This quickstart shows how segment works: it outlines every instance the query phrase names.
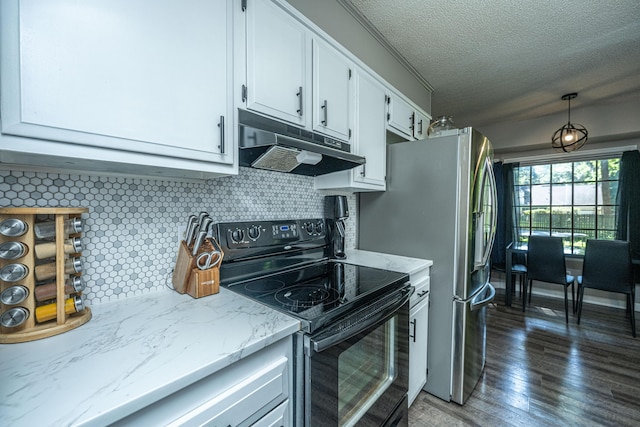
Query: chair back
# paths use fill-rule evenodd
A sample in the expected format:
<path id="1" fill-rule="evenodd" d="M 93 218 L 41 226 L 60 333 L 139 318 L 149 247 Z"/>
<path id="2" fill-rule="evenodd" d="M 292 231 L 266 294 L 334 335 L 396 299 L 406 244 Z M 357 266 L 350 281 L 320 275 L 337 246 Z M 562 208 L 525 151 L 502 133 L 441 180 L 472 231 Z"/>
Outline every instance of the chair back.
<path id="1" fill-rule="evenodd" d="M 588 239 L 586 245 L 582 277 L 582 285 L 586 287 L 616 292 L 620 292 L 633 286 L 633 281 L 632 266 L 629 242 L 618 240 L 604 240 Z"/>
<path id="2" fill-rule="evenodd" d="M 563 245 L 561 237 L 536 236 L 530 236 L 528 243 L 527 260 L 527 271 L 528 279 L 551 283 L 566 284 L 566 266 Z"/>

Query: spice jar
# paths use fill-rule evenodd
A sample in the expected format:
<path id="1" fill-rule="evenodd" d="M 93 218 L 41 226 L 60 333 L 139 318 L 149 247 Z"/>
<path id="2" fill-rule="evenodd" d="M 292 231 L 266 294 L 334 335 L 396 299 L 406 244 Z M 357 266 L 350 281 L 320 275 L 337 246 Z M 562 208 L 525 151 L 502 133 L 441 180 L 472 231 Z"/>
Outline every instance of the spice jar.
<path id="1" fill-rule="evenodd" d="M 56 298 L 57 294 L 57 283 L 55 281 L 36 286 L 34 293 L 36 301 L 40 302 Z M 64 291 L 66 295 L 68 295 L 80 292 L 84 289 L 84 284 L 80 276 L 72 276 L 65 281 Z"/>
<path id="2" fill-rule="evenodd" d="M 35 245 L 34 250 L 36 258 L 40 259 L 44 259 L 56 256 L 56 242 L 44 242 Z M 82 251 L 82 242 L 80 238 L 76 237 L 64 241 L 64 253 L 68 254 L 80 252 Z"/>
<path id="3" fill-rule="evenodd" d="M 50 279 L 56 276 L 56 261 L 51 263 L 37 265 L 34 270 L 36 280 L 39 281 Z M 70 258 L 65 261 L 65 268 L 64 270 L 65 274 L 69 274 L 80 273 L 82 270 L 82 263 L 80 258 L 76 257 L 74 258 Z"/>
<path id="4" fill-rule="evenodd" d="M 13 260 L 20 258 L 25 255 L 28 251 L 28 247 L 24 243 L 16 241 L 7 241 L 0 244 L 0 259 Z"/>
<path id="5" fill-rule="evenodd" d="M 36 307 L 35 311 L 36 321 L 39 323 L 45 322 L 49 320 L 55 319 L 57 314 L 57 310 L 56 303 L 52 303 L 42 306 Z M 84 302 L 80 296 L 74 296 L 76 297 L 68 298 L 65 302 L 65 313 L 70 314 L 78 312 L 84 310 Z"/>
<path id="6" fill-rule="evenodd" d="M 40 239 L 47 238 L 55 237 L 56 233 L 56 221 L 46 221 L 48 222 L 36 223 L 34 226 L 34 230 L 36 237 Z M 69 218 L 64 223 L 64 231 L 65 235 L 77 233 L 81 233 L 83 228 L 82 224 L 82 220 L 79 218 Z"/>

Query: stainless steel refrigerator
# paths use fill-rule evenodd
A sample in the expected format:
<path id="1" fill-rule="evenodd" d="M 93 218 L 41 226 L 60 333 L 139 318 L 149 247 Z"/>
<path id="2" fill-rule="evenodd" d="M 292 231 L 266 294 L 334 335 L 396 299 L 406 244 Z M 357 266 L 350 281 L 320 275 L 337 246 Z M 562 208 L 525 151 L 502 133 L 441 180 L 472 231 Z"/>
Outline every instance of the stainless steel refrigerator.
<path id="1" fill-rule="evenodd" d="M 473 128 L 443 131 L 440 136 L 418 141 L 388 145 L 387 191 L 379 193 L 361 193 L 359 197 L 358 239 L 360 249 L 428 259 L 434 262 L 431 271 L 431 302 L 429 310 L 427 380 L 424 390 L 442 399 L 463 404 L 471 394 L 484 370 L 486 349 L 486 309 L 495 296 L 495 289 L 489 282 L 489 259 L 495 235 L 496 219 L 496 194 L 492 163 L 492 148 L 489 140 Z"/>

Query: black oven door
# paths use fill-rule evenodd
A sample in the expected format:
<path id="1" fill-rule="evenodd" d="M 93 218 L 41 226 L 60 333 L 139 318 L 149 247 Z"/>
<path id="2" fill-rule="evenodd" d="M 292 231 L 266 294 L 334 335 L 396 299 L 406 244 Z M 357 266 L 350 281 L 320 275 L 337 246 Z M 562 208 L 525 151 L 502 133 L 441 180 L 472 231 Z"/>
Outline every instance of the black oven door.
<path id="1" fill-rule="evenodd" d="M 373 303 L 365 309 L 357 312 L 330 328 L 312 336 L 305 337 L 305 369 L 306 373 L 305 396 L 305 426 L 351 426 L 356 425 L 369 426 L 406 425 L 408 408 L 406 397 L 408 390 L 409 348 L 408 328 L 409 322 L 409 298 L 413 288 L 406 287 Z"/>

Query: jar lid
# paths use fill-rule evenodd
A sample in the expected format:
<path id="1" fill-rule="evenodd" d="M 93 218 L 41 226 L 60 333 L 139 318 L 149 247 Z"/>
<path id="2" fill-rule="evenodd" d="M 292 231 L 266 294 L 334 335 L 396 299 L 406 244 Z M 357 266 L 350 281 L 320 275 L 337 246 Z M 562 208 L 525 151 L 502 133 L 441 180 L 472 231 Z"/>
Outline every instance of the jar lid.
<path id="1" fill-rule="evenodd" d="M 78 233 L 82 232 L 83 227 L 83 223 L 81 218 L 76 217 L 69 220 L 70 229 L 70 233 Z"/>
<path id="2" fill-rule="evenodd" d="M 8 305 L 13 305 L 18 304 L 26 299 L 29 293 L 28 289 L 24 286 L 20 285 L 14 285 L 4 290 L 0 295 L 0 300 L 3 304 Z"/>
<path id="3" fill-rule="evenodd" d="M 12 260 L 17 259 L 25 255 L 27 251 L 26 247 L 23 243 L 15 241 L 7 241 L 0 244 L 0 259 Z"/>
<path id="4" fill-rule="evenodd" d="M 0 280 L 8 282 L 15 282 L 21 280 L 28 275 L 28 268 L 23 264 L 15 263 L 6 265 L 0 269 Z"/>
<path id="5" fill-rule="evenodd" d="M 0 324 L 4 327 L 10 328 L 19 326 L 26 321 L 29 315 L 29 311 L 23 307 L 15 307 L 10 309 L 3 313 L 0 317 Z"/>
<path id="6" fill-rule="evenodd" d="M 26 222 L 19 219 L 14 218 L 10 218 L 5 220 L 0 223 L 0 234 L 10 237 L 17 237 L 22 235 L 26 233 L 28 227 Z"/>
<path id="7" fill-rule="evenodd" d="M 81 311 L 85 308 L 83 300 L 81 296 L 76 295 L 74 298 L 74 304 L 76 312 L 80 312 Z"/>
<path id="8" fill-rule="evenodd" d="M 74 276 L 70 277 L 70 284 L 76 292 L 80 292 L 84 290 L 85 287 L 81 276 Z"/>
<path id="9" fill-rule="evenodd" d="M 77 274 L 78 273 L 82 272 L 83 268 L 81 258 L 77 257 L 72 259 L 74 260 L 72 261 L 74 270 Z"/>
<path id="10" fill-rule="evenodd" d="M 76 237 L 72 239 L 72 241 L 73 247 L 75 252 L 81 252 L 83 247 L 81 238 L 77 237 Z"/>

